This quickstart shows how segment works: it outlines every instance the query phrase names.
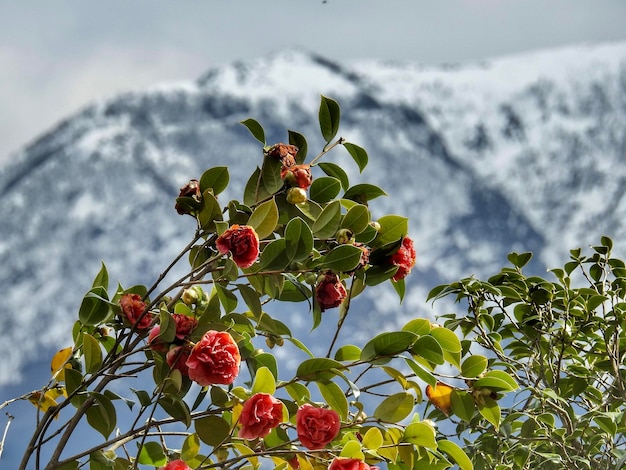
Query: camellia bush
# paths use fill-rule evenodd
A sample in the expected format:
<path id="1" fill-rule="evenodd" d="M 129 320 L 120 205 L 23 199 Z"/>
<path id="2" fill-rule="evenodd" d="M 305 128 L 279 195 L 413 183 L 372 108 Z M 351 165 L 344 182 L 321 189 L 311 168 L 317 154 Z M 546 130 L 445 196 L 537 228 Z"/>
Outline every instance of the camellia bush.
<path id="1" fill-rule="evenodd" d="M 403 300 L 406 278 L 417 261 L 406 216 L 373 214 L 368 203 L 386 193 L 370 183 L 351 185 L 347 172 L 331 160 L 334 152 L 345 147 L 360 172 L 367 168 L 366 150 L 337 136 L 341 110 L 334 100 L 322 96 L 319 112 L 320 131 L 326 143 L 317 156 L 307 161 L 307 141 L 300 133 L 288 131 L 289 144 L 266 145 L 263 127 L 252 119 L 242 122 L 261 144 L 256 165 L 240 199 L 223 204 L 217 199 L 229 185 L 228 167 L 212 167 L 182 187 L 174 206 L 181 216 L 195 218 L 198 226 L 189 243 L 151 286 L 111 287 L 104 264 L 82 302 L 72 334 L 74 343 L 51 358 L 52 379 L 40 390 L 15 399 L 27 399 L 37 407 L 37 419 L 19 468 L 77 470 L 156 468 L 168 470 L 280 468 L 321 469 L 430 469 L 618 468 L 624 460 L 624 324 L 626 273 L 624 263 L 611 257 L 611 242 L 607 237 L 588 259 L 577 249 L 564 269 L 552 270 L 553 281 L 522 274 L 531 254 L 510 254 L 511 266 L 486 281 L 470 278 L 432 289 L 430 299 L 453 296 L 463 312 L 443 316 L 437 325 L 424 318 L 412 318 L 398 331 L 381 332 L 359 345 L 343 329 L 353 298 L 388 281 Z M 289 318 L 307 321 L 312 329 L 337 325 L 322 336 L 328 344 L 307 344 L 307 337 L 293 336 Z M 173 282 L 167 280 L 174 267 L 188 262 L 187 273 Z M 272 312 L 276 302 L 290 306 L 287 320 Z M 571 287 L 576 274 L 585 287 Z M 83 439 L 90 431 L 101 439 Z"/>

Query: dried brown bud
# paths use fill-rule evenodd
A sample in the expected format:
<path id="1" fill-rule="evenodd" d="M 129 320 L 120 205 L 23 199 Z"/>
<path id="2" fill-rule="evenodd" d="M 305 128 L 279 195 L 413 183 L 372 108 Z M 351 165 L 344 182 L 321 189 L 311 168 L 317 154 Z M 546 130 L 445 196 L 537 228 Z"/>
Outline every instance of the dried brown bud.
<path id="1" fill-rule="evenodd" d="M 274 158 L 280 161 L 283 167 L 288 167 L 292 166 L 296 164 L 296 159 L 298 148 L 295 146 L 282 143 L 278 143 L 269 148 L 266 152 L 267 156 Z"/>
<path id="2" fill-rule="evenodd" d="M 185 185 L 180 188 L 179 198 L 190 197 L 194 199 L 199 202 L 201 199 L 200 185 L 198 180 L 192 179 Z M 186 214 L 190 214 L 189 208 L 185 207 L 177 202 L 175 208 L 180 215 Z"/>

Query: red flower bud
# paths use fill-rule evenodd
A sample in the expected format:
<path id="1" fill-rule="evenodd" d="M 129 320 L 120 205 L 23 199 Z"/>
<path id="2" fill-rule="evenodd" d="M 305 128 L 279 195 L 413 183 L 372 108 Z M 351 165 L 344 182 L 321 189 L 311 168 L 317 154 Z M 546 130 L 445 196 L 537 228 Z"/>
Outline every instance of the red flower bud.
<path id="1" fill-rule="evenodd" d="M 327 470 L 371 470 L 378 467 L 371 467 L 366 463 L 360 459 L 336 457 L 331 463 Z"/>
<path id="2" fill-rule="evenodd" d="M 175 346 L 170 348 L 166 355 L 166 361 L 169 367 L 173 369 L 178 369 L 184 377 L 189 375 L 189 368 L 186 364 L 190 356 L 192 347 L 188 345 L 183 345 L 181 346 Z"/>
<path id="3" fill-rule="evenodd" d="M 253 228 L 249 226 L 241 226 L 234 224 L 216 239 L 216 246 L 219 252 L 223 254 L 231 252 L 234 262 L 241 268 L 248 268 L 256 261 L 259 255 L 259 239 L 257 234 Z"/>
<path id="4" fill-rule="evenodd" d="M 345 287 L 337 275 L 331 272 L 326 272 L 316 286 L 315 293 L 315 298 L 322 311 L 339 306 L 347 296 L 347 292 Z"/>
<path id="5" fill-rule="evenodd" d="M 399 266 L 392 279 L 398 281 L 406 277 L 414 266 L 416 262 L 416 252 L 414 247 L 414 243 L 408 236 L 404 238 L 400 247 L 389 259 L 389 263 Z"/>
<path id="6" fill-rule="evenodd" d="M 160 470 L 191 470 L 191 466 L 190 468 L 183 460 L 175 460 L 170 462 L 166 465 L 165 466 L 160 468 Z"/>
<path id="7" fill-rule="evenodd" d="M 312 174 L 310 169 L 310 165 L 306 164 L 294 165 L 287 167 L 283 166 L 281 173 L 281 177 L 289 186 L 296 186 L 304 189 L 308 189 L 312 182 Z"/>

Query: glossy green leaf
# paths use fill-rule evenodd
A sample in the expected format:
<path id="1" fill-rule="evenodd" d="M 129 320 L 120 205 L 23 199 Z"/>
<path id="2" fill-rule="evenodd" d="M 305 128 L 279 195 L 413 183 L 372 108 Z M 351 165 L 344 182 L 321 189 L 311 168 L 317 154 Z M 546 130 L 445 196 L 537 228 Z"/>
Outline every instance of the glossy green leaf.
<path id="1" fill-rule="evenodd" d="M 415 445 L 432 449 L 437 449 L 437 442 L 435 438 L 435 428 L 427 423 L 419 422 L 408 424 L 405 430 L 403 438 L 403 441 L 411 443 Z"/>
<path id="2" fill-rule="evenodd" d="M 254 289 L 245 284 L 241 284 L 236 286 L 237 287 L 243 299 L 251 313 L 257 318 L 261 317 L 262 309 L 259 293 Z"/>
<path id="3" fill-rule="evenodd" d="M 487 396 L 483 396 L 481 402 L 478 403 L 478 409 L 480 414 L 498 430 L 500 425 L 501 417 L 501 411 L 498 402 Z"/>
<path id="4" fill-rule="evenodd" d="M 276 389 L 276 385 L 275 378 L 271 371 L 267 367 L 263 366 L 256 370 L 252 387 L 251 391 L 253 394 L 260 393 L 265 393 L 273 395 Z"/>
<path id="5" fill-rule="evenodd" d="M 217 446 L 227 441 L 230 435 L 230 424 L 223 418 L 216 415 L 212 415 L 204 417 L 195 420 L 194 423 L 196 433 L 202 442 L 211 446 Z"/>
<path id="6" fill-rule="evenodd" d="M 334 163 L 328 162 L 321 162 L 317 164 L 322 170 L 326 174 L 339 180 L 344 191 L 349 188 L 349 179 L 347 173 L 338 165 Z"/>
<path id="7" fill-rule="evenodd" d="M 211 232 L 211 231 L 215 231 L 215 221 L 223 221 L 222 210 L 219 203 L 214 195 L 208 190 L 202 194 L 202 208 L 198 216 L 198 220 L 203 230 Z"/>
<path id="8" fill-rule="evenodd" d="M 346 420 L 348 416 L 348 401 L 342 389 L 334 382 L 324 382 L 318 381 L 316 383 L 322 396 L 327 404 L 334 410 L 338 412 L 342 420 Z"/>
<path id="9" fill-rule="evenodd" d="M 341 190 L 341 184 L 339 180 L 333 177 L 318 177 L 313 181 L 309 189 L 309 198 L 320 204 L 324 204 L 334 199 L 338 195 Z"/>
<path id="10" fill-rule="evenodd" d="M 69 396 L 73 394 L 82 385 L 83 377 L 80 371 L 68 367 L 65 371 L 65 377 L 66 391 Z"/>
<path id="11" fill-rule="evenodd" d="M 458 465 L 460 470 L 473 470 L 473 465 L 471 461 L 463 449 L 457 444 L 455 442 L 444 439 L 438 441 L 438 449 L 446 454 Z"/>
<path id="12" fill-rule="evenodd" d="M 320 259 L 318 266 L 321 269 L 332 270 L 338 272 L 349 272 L 355 269 L 358 265 L 361 259 L 362 253 L 361 249 L 353 245 L 346 244 L 337 246 L 330 251 L 327 255 Z"/>
<path id="13" fill-rule="evenodd" d="M 99 342 L 92 336 L 85 333 L 83 336 L 83 352 L 85 360 L 85 371 L 88 373 L 93 373 L 99 370 L 102 364 L 102 353 Z"/>
<path id="14" fill-rule="evenodd" d="M 349 229 L 356 235 L 364 231 L 369 226 L 370 218 L 371 220 L 369 209 L 364 205 L 358 204 L 352 207 L 351 207 L 343 218 L 341 224 L 341 228 Z"/>
<path id="15" fill-rule="evenodd" d="M 346 367 L 341 363 L 332 359 L 326 358 L 313 358 L 304 360 L 298 367 L 296 374 L 297 377 L 303 380 L 309 381 L 324 380 L 328 380 L 337 374 L 338 371 Z"/>
<path id="16" fill-rule="evenodd" d="M 375 247 L 379 247 L 391 243 L 395 242 L 406 236 L 408 232 L 408 218 L 396 215 L 387 215 L 378 219 L 377 221 L 380 225 L 380 229 L 374 243 Z"/>
<path id="17" fill-rule="evenodd" d="M 346 191 L 343 197 L 354 201 L 360 204 L 367 204 L 367 202 L 382 196 L 387 196 L 386 192 L 377 186 L 371 184 L 365 183 L 361 183 L 363 184 L 358 184 L 351 187 Z"/>
<path id="18" fill-rule="evenodd" d="M 94 279 L 92 287 L 94 288 L 98 287 L 102 287 L 106 291 L 108 288 L 109 280 L 108 271 L 103 261 L 100 270 Z"/>
<path id="19" fill-rule="evenodd" d="M 101 286 L 99 287 L 94 287 L 85 295 L 79 308 L 79 321 L 84 325 L 92 326 L 97 325 L 106 319 L 109 313 L 109 308 L 108 295 L 106 290 Z"/>
<path id="20" fill-rule="evenodd" d="M 238 300 L 235 294 L 225 287 L 220 284 L 216 283 L 214 286 L 221 304 L 223 307 L 225 313 L 229 313 L 235 310 L 238 304 Z"/>
<path id="21" fill-rule="evenodd" d="M 92 428 L 99 432 L 106 440 L 116 427 L 116 413 L 115 408 L 110 399 L 104 395 L 92 392 L 90 396 L 94 401 L 91 407 L 89 407 L 86 413 L 88 422 Z"/>
<path id="22" fill-rule="evenodd" d="M 272 234 L 278 222 L 279 216 L 278 208 L 274 198 L 273 198 L 259 205 L 253 212 L 248 221 L 248 225 L 254 228 L 258 236 L 261 240 Z"/>
<path id="23" fill-rule="evenodd" d="M 431 330 L 430 335 L 435 338 L 445 352 L 446 351 L 453 353 L 458 353 L 462 350 L 460 341 L 458 337 L 455 333 L 444 327 L 436 327 Z"/>
<path id="24" fill-rule="evenodd" d="M 462 390 L 454 389 L 451 393 L 451 404 L 452 412 L 461 419 L 468 422 L 472 419 L 475 411 L 475 404 L 474 399 L 470 393 Z"/>
<path id="25" fill-rule="evenodd" d="M 329 203 L 323 210 L 315 222 L 312 227 L 313 234 L 317 237 L 323 239 L 333 237 L 339 228 L 341 217 L 341 206 L 340 202 L 336 200 Z"/>
<path id="26" fill-rule="evenodd" d="M 388 422 L 396 423 L 404 419 L 413 411 L 414 403 L 414 397 L 409 393 L 405 392 L 401 392 L 392 395 L 384 399 L 377 407 L 374 412 L 374 417 L 377 419 Z"/>
<path id="27" fill-rule="evenodd" d="M 474 388 L 482 388 L 482 387 L 505 391 L 513 391 L 517 389 L 518 385 L 514 378 L 509 374 L 503 371 L 497 370 L 488 371 L 485 376 L 477 380 L 474 384 Z"/>
<path id="28" fill-rule="evenodd" d="M 144 443 L 140 450 L 138 457 L 138 463 L 144 465 L 148 465 L 156 467 L 160 467 L 165 465 L 167 463 L 167 459 L 163 448 L 160 443 L 154 441 L 150 441 Z"/>
<path id="29" fill-rule="evenodd" d="M 216 196 L 225 190 L 228 185 L 230 177 L 228 167 L 224 166 L 210 168 L 203 173 L 199 182 L 201 192 L 203 195 L 205 191 L 210 190 Z"/>
<path id="30" fill-rule="evenodd" d="M 261 170 L 261 184 L 264 191 L 268 196 L 274 195 L 277 192 L 282 188 L 284 184 L 281 175 L 281 162 L 273 158 L 265 158 Z M 262 199 L 257 199 L 258 201 Z"/>
<path id="31" fill-rule="evenodd" d="M 418 378 L 422 380 L 432 387 L 435 387 L 437 383 L 436 377 L 430 372 L 426 370 L 421 366 L 413 360 L 408 358 L 404 358 L 406 362 Z"/>
<path id="32" fill-rule="evenodd" d="M 301 134 L 292 130 L 288 130 L 289 144 L 296 146 L 298 150 L 296 158 L 296 163 L 301 164 L 305 161 L 308 150 L 308 144 L 306 138 Z"/>
<path id="33" fill-rule="evenodd" d="M 310 228 L 300 217 L 292 219 L 286 226 L 284 234 L 285 244 L 285 251 L 289 260 L 298 262 L 308 258 L 312 252 L 314 244 L 313 235 Z"/>
<path id="34" fill-rule="evenodd" d="M 194 458 L 199 454 L 200 450 L 200 441 L 196 433 L 192 433 L 187 436 L 184 441 L 181 451 L 181 459 L 185 461 L 190 460 Z"/>
<path id="35" fill-rule="evenodd" d="M 298 403 L 303 402 L 310 400 L 310 393 L 308 388 L 304 385 L 298 382 L 294 382 L 286 385 L 285 389 L 292 399 Z"/>
<path id="36" fill-rule="evenodd" d="M 334 359 L 338 361 L 355 361 L 360 359 L 361 355 L 361 349 L 357 346 L 348 344 L 340 347 L 335 354 Z"/>
<path id="37" fill-rule="evenodd" d="M 431 336 L 422 336 L 416 340 L 411 350 L 412 353 L 423 358 L 432 363 L 441 365 L 445 362 L 444 359 L 443 350 L 437 340 Z"/>
<path id="38" fill-rule="evenodd" d="M 255 120 L 250 118 L 240 122 L 250 131 L 253 137 L 264 145 L 266 144 L 265 134 L 262 126 Z"/>
<path id="39" fill-rule="evenodd" d="M 395 332 L 385 332 L 378 335 L 371 340 L 363 347 L 361 355 L 361 360 L 365 361 L 369 361 L 377 357 L 384 356 L 392 356 L 411 349 L 418 337 L 414 333 L 406 331 L 399 331 Z"/>
<path id="40" fill-rule="evenodd" d="M 290 262 L 286 252 L 286 242 L 284 238 L 281 238 L 276 240 L 271 241 L 263 250 L 260 257 L 260 270 L 283 270 Z"/>
<path id="41" fill-rule="evenodd" d="M 368 163 L 368 155 L 366 151 L 361 147 L 355 144 L 347 142 L 344 142 L 344 146 L 358 166 L 361 173 Z"/>
<path id="42" fill-rule="evenodd" d="M 337 102 L 325 96 L 321 96 L 321 101 L 319 111 L 319 121 L 321 133 L 326 142 L 329 143 L 337 134 L 340 122 L 340 108 Z"/>
<path id="43" fill-rule="evenodd" d="M 429 334 L 431 330 L 431 323 L 428 319 L 422 318 L 417 318 L 411 320 L 405 324 L 401 330 L 410 331 L 420 336 Z"/>
<path id="44" fill-rule="evenodd" d="M 470 356 L 463 361 L 461 368 L 461 372 L 462 376 L 469 378 L 473 378 L 477 377 L 485 371 L 488 365 L 488 361 L 486 357 L 481 355 L 474 355 Z"/>

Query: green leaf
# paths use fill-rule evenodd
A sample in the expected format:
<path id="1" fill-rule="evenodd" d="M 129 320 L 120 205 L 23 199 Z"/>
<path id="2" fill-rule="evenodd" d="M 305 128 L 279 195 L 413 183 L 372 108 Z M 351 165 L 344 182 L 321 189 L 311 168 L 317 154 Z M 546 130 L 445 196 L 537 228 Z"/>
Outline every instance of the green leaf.
<path id="1" fill-rule="evenodd" d="M 415 422 L 417 423 L 412 423 L 407 426 L 404 433 L 403 440 L 422 447 L 433 449 L 437 449 L 437 442 L 435 438 L 435 430 L 433 426 L 422 422 Z"/>
<path id="2" fill-rule="evenodd" d="M 367 202 L 377 198 L 381 196 L 387 196 L 387 193 L 377 186 L 371 184 L 363 183 L 351 187 L 346 191 L 343 197 L 361 204 L 367 204 Z"/>
<path id="3" fill-rule="evenodd" d="M 89 407 L 86 413 L 88 422 L 92 428 L 99 432 L 106 440 L 116 427 L 116 412 L 114 406 L 109 398 L 104 395 L 93 392 L 89 396 L 94 399 L 93 406 Z"/>
<path id="4" fill-rule="evenodd" d="M 333 237 L 338 230 L 341 218 L 341 205 L 339 201 L 336 200 L 329 203 L 323 210 L 315 222 L 312 227 L 313 234 L 318 237 L 323 239 Z"/>
<path id="5" fill-rule="evenodd" d="M 452 412 L 461 419 L 467 422 L 471 421 L 475 410 L 475 404 L 474 399 L 471 394 L 462 390 L 454 389 L 451 393 L 451 404 Z"/>
<path id="6" fill-rule="evenodd" d="M 99 370 L 102 364 L 102 353 L 99 342 L 92 336 L 86 333 L 83 336 L 83 352 L 85 359 L 85 369 L 87 373 L 93 373 Z"/>
<path id="7" fill-rule="evenodd" d="M 367 431 L 363 437 L 362 444 L 365 447 L 370 450 L 377 450 L 384 444 L 384 439 L 381 430 L 375 427 L 372 427 Z"/>
<path id="8" fill-rule="evenodd" d="M 355 361 L 360 359 L 361 355 L 361 350 L 358 346 L 347 344 L 349 345 L 344 345 L 339 348 L 335 354 L 334 359 L 338 361 Z"/>
<path id="9" fill-rule="evenodd" d="M 319 121 L 321 133 L 326 142 L 329 143 L 336 135 L 338 131 L 340 120 L 340 108 L 337 102 L 329 98 L 322 95 L 319 111 Z"/>
<path id="10" fill-rule="evenodd" d="M 257 369 L 251 391 L 253 394 L 260 393 L 265 393 L 273 395 L 276 389 L 276 385 L 275 378 L 269 368 L 263 366 Z"/>
<path id="11" fill-rule="evenodd" d="M 217 167 L 214 167 L 207 170 L 203 173 L 199 182 L 201 194 L 210 189 L 215 196 L 216 196 L 222 192 L 227 188 L 229 181 L 229 171 L 227 166 L 221 166 Z"/>
<path id="12" fill-rule="evenodd" d="M 368 163 L 368 156 L 366 151 L 361 147 L 352 143 L 344 142 L 344 146 L 349 153 L 357 164 L 359 169 L 361 173 Z"/>
<path id="13" fill-rule="evenodd" d="M 65 377 L 66 391 L 69 396 L 73 394 L 82 385 L 83 377 L 80 371 L 68 367 L 65 371 Z"/>
<path id="14" fill-rule="evenodd" d="M 488 365 L 488 361 L 486 357 L 481 355 L 474 355 L 465 359 L 462 364 L 461 369 L 461 375 L 467 378 L 473 378 L 477 377 L 485 371 Z"/>
<path id="15" fill-rule="evenodd" d="M 148 442 L 145 442 L 140 451 L 138 457 L 138 464 L 148 465 L 156 467 L 160 467 L 165 465 L 167 463 L 167 459 L 164 451 L 160 443 L 152 441 Z"/>
<path id="16" fill-rule="evenodd" d="M 497 402 L 491 398 L 487 396 L 483 396 L 482 403 L 478 403 L 478 409 L 481 415 L 497 429 L 498 431 L 501 418 L 501 411 L 499 406 Z"/>
<path id="17" fill-rule="evenodd" d="M 283 238 L 272 241 L 267 245 L 261 254 L 260 259 L 260 270 L 283 270 L 290 262 L 286 252 L 286 240 Z"/>
<path id="18" fill-rule="evenodd" d="M 215 231 L 215 221 L 219 221 L 223 220 L 222 211 L 219 203 L 214 195 L 207 189 L 202 195 L 202 207 L 198 216 L 198 220 L 203 230 L 211 232 Z"/>
<path id="19" fill-rule="evenodd" d="M 285 251 L 289 260 L 297 262 L 308 258 L 312 252 L 314 244 L 313 235 L 309 227 L 301 218 L 297 217 L 289 221 L 285 228 L 284 234 L 285 244 Z"/>
<path id="20" fill-rule="evenodd" d="M 401 329 L 405 331 L 410 331 L 420 336 L 427 335 L 431 332 L 431 322 L 427 319 L 421 318 L 417 318 L 411 320 L 405 324 Z"/>
<path id="21" fill-rule="evenodd" d="M 448 455 L 458 465 L 460 470 L 473 470 L 473 465 L 471 461 L 467 455 L 464 451 L 459 445 L 452 441 L 443 439 L 438 441 L 438 449 Z"/>
<path id="22" fill-rule="evenodd" d="M 391 282 L 392 286 L 398 295 L 399 297 L 399 301 L 402 302 L 404 298 L 406 290 L 406 287 L 404 279 L 400 279 L 400 280 Z"/>
<path id="23" fill-rule="evenodd" d="M 298 147 L 298 152 L 296 158 L 296 164 L 302 164 L 305 160 L 307 154 L 308 146 L 306 139 L 303 135 L 297 132 L 288 129 L 289 144 Z"/>
<path id="24" fill-rule="evenodd" d="M 94 288 L 98 287 L 102 287 L 106 291 L 108 288 L 109 278 L 107 269 L 103 261 L 101 264 L 101 268 L 99 272 L 94 279 L 92 287 Z"/>
<path id="25" fill-rule="evenodd" d="M 224 309 L 225 313 L 229 313 L 235 310 L 238 304 L 238 300 L 234 293 L 229 290 L 218 283 L 213 285 L 216 290 L 219 299 Z"/>
<path id="26" fill-rule="evenodd" d="M 341 363 L 332 359 L 326 358 L 313 358 L 304 360 L 299 366 L 296 373 L 296 376 L 301 379 L 307 381 L 328 380 L 337 374 L 337 371 L 345 369 L 345 366 Z"/>
<path id="27" fill-rule="evenodd" d="M 194 420 L 194 424 L 196 433 L 201 441 L 208 445 L 215 447 L 225 442 L 229 439 L 230 431 L 230 426 L 226 420 L 219 416 L 215 415 L 211 415 Z"/>
<path id="28" fill-rule="evenodd" d="M 245 126 L 246 126 L 253 136 L 256 139 L 264 145 L 266 144 L 265 135 L 263 128 L 256 120 L 250 118 L 240 122 Z"/>
<path id="29" fill-rule="evenodd" d="M 242 284 L 237 286 L 242 298 L 253 315 L 257 318 L 261 317 L 262 312 L 262 308 L 260 300 L 260 296 L 258 292 L 254 289 L 246 285 Z"/>
<path id="30" fill-rule="evenodd" d="M 488 372 L 485 376 L 475 381 L 473 386 L 476 388 L 488 388 L 497 391 L 515 391 L 518 387 L 517 382 L 506 372 L 498 370 L 493 370 Z"/>
<path id="31" fill-rule="evenodd" d="M 434 364 L 443 364 L 444 362 L 443 349 L 436 339 L 431 336 L 422 336 L 416 340 L 411 350 L 412 354 L 419 356 Z"/>
<path id="32" fill-rule="evenodd" d="M 370 219 L 371 219 L 369 210 L 366 205 L 357 204 L 348 210 L 341 223 L 341 228 L 349 229 L 356 235 L 364 231 L 369 225 Z"/>
<path id="33" fill-rule="evenodd" d="M 84 297 L 79 309 L 79 321 L 84 325 L 94 326 L 99 324 L 105 320 L 109 313 L 109 307 L 108 294 L 105 288 L 101 286 L 92 288 Z"/>
<path id="34" fill-rule="evenodd" d="M 173 418 L 184 424 L 188 429 L 192 421 L 191 414 L 188 406 L 179 396 L 172 394 L 167 394 L 159 399 L 158 404 Z"/>
<path id="35" fill-rule="evenodd" d="M 331 270 L 338 272 L 348 272 L 354 270 L 358 265 L 361 259 L 362 253 L 361 249 L 352 245 L 346 244 L 337 246 L 333 249 L 319 261 L 319 268 Z"/>
<path id="36" fill-rule="evenodd" d="M 190 434 L 186 437 L 181 450 L 181 460 L 187 461 L 192 459 L 197 456 L 200 450 L 200 442 L 198 437 L 196 433 L 192 433 L 194 434 Z"/>
<path id="37" fill-rule="evenodd" d="M 343 420 L 346 420 L 348 416 L 348 401 L 342 389 L 334 382 L 324 382 L 318 381 L 316 383 L 322 396 L 326 402 L 333 410 L 337 411 Z"/>
<path id="38" fill-rule="evenodd" d="M 360 359 L 364 361 L 370 361 L 375 358 L 382 356 L 392 356 L 409 350 L 418 338 L 414 333 L 406 331 L 398 331 L 396 332 L 385 332 L 378 335 L 371 340 L 363 347 Z"/>
<path id="39" fill-rule="evenodd" d="M 293 400 L 297 402 L 297 403 L 309 401 L 310 399 L 310 394 L 309 390 L 306 386 L 302 384 L 297 382 L 286 384 L 285 388 L 287 392 Z"/>
<path id="40" fill-rule="evenodd" d="M 320 204 L 324 204 L 335 198 L 341 190 L 341 183 L 337 178 L 327 176 L 317 178 L 313 181 L 310 187 L 310 199 L 311 199 Z"/>
<path id="41" fill-rule="evenodd" d="M 444 327 L 439 327 L 431 329 L 430 335 L 435 338 L 445 352 L 446 351 L 453 353 L 458 353 L 462 351 L 461 343 L 459 339 L 455 333 L 448 329 Z"/>
<path id="42" fill-rule="evenodd" d="M 279 216 L 278 208 L 274 198 L 273 198 L 259 205 L 253 212 L 248 221 L 248 225 L 254 228 L 258 236 L 261 240 L 272 234 L 278 222 Z"/>
<path id="43" fill-rule="evenodd" d="M 406 358 L 405 357 L 405 361 L 413 371 L 417 377 L 425 382 L 432 387 L 435 387 L 437 383 L 436 377 L 431 373 L 422 368 L 420 365 L 413 360 Z"/>
<path id="44" fill-rule="evenodd" d="M 269 196 L 274 194 L 283 187 L 283 181 L 281 177 L 281 162 L 273 158 L 265 158 L 261 170 L 261 181 L 264 192 Z M 257 198 L 256 201 L 261 200 L 265 198 Z"/>
<path id="45" fill-rule="evenodd" d="M 377 407 L 374 412 L 374 417 L 382 421 L 397 423 L 405 418 L 413 411 L 414 403 L 414 399 L 412 395 L 406 392 L 400 392 L 385 398 Z"/>
<path id="46" fill-rule="evenodd" d="M 532 252 L 527 252 L 519 254 L 515 252 L 513 252 L 508 255 L 508 259 L 516 268 L 521 268 L 527 264 L 531 260 L 532 256 Z"/>
<path id="47" fill-rule="evenodd" d="M 339 180 L 344 191 L 349 188 L 349 179 L 347 173 L 338 165 L 334 163 L 328 162 L 321 162 L 317 164 L 324 173 Z"/>
<path id="48" fill-rule="evenodd" d="M 377 221 L 380 225 L 380 229 L 374 243 L 372 243 L 373 247 L 380 247 L 389 243 L 394 243 L 406 236 L 408 232 L 408 218 L 396 215 L 387 215 L 382 217 Z"/>

